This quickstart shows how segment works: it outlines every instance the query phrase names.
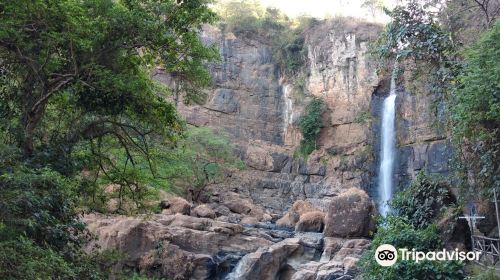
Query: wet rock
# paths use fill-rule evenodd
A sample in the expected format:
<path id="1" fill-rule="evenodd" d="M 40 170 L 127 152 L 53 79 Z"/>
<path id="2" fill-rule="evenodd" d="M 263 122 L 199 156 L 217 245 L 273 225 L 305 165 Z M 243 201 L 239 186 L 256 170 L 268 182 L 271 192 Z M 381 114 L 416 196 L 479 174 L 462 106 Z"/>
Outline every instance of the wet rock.
<path id="1" fill-rule="evenodd" d="M 374 221 L 376 210 L 373 202 L 365 192 L 359 189 L 351 188 L 340 195 L 332 199 L 330 205 L 328 212 L 325 219 L 325 229 L 324 234 L 328 237 L 368 237 L 374 229 L 375 224 Z"/>

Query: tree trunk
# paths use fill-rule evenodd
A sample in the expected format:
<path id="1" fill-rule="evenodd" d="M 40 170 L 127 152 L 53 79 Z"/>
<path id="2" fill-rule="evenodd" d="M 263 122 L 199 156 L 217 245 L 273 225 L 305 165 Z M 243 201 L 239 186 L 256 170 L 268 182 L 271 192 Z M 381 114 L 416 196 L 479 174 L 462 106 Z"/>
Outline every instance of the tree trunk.
<path id="1" fill-rule="evenodd" d="M 22 122 L 24 131 L 23 132 L 23 136 L 21 146 L 23 153 L 25 157 L 31 157 L 33 154 L 35 149 L 34 144 L 35 131 L 39 124 L 45 111 L 46 106 L 47 102 L 43 102 L 34 108 L 31 107 L 32 101 L 31 102 L 27 102 L 28 106 L 25 106 L 25 112 L 23 113 Z"/>

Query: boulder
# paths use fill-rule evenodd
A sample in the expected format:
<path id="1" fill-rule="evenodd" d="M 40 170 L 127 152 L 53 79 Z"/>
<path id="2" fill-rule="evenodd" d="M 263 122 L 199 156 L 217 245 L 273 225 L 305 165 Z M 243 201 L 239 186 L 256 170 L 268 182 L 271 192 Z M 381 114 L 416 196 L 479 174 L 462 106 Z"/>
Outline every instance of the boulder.
<path id="1" fill-rule="evenodd" d="M 323 212 L 319 211 L 313 211 L 305 213 L 304 214 L 300 216 L 299 220 L 296 224 L 295 227 L 295 231 L 310 232 L 321 232 L 323 231 L 325 214 Z"/>
<path id="2" fill-rule="evenodd" d="M 201 204 L 193 209 L 191 212 L 192 215 L 196 217 L 206 218 L 210 218 L 212 219 L 216 218 L 216 212 L 206 204 Z"/>
<path id="3" fill-rule="evenodd" d="M 293 228 L 295 227 L 297 222 L 299 222 L 301 216 L 309 212 L 313 212 L 314 211 L 318 212 L 318 209 L 314 208 L 311 204 L 311 203 L 301 200 L 296 200 L 293 204 L 291 208 L 287 211 L 283 217 L 277 220 L 276 224 L 281 227 Z"/>
<path id="4" fill-rule="evenodd" d="M 293 228 L 298 221 L 299 221 L 300 217 L 297 212 L 287 212 L 284 216 L 276 221 L 276 225 L 280 227 L 291 228 Z"/>
<path id="5" fill-rule="evenodd" d="M 177 213 L 185 215 L 189 215 L 191 210 L 192 204 L 180 197 L 173 197 L 168 199 L 167 199 L 160 202 L 160 206 L 162 210 L 162 214 L 170 215 L 171 214 L 175 214 Z"/>
<path id="6" fill-rule="evenodd" d="M 364 191 L 356 188 L 351 188 L 331 200 L 325 220 L 325 226 L 324 235 L 327 237 L 369 237 L 374 230 L 375 225 L 374 218 L 376 214 L 376 209 L 374 203 Z"/>
<path id="7" fill-rule="evenodd" d="M 300 239 L 296 238 L 289 238 L 275 244 L 267 248 L 261 248 L 255 252 L 244 256 L 238 265 L 237 269 L 227 277 L 230 279 L 249 279 L 272 280 L 276 279 L 280 270 L 285 263 L 288 257 L 301 248 Z"/>

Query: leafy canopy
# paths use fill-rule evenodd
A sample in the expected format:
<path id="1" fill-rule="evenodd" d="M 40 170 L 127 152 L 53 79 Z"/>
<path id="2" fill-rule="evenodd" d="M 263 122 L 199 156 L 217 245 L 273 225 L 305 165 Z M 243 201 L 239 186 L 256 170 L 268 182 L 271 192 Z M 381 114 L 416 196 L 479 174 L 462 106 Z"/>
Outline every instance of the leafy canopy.
<path id="1" fill-rule="evenodd" d="M 197 98 L 197 92 L 185 89 L 189 86 L 197 90 L 208 84 L 210 78 L 204 64 L 217 57 L 217 50 L 203 44 L 198 35 L 203 24 L 212 23 L 217 17 L 209 8 L 209 0 L 178 1 L 168 0 L 21 0 L 0 2 L 0 194 L 0 279 L 37 279 L 41 278 L 76 279 L 107 279 L 98 257 L 90 258 L 81 250 L 85 241 L 85 228 L 78 215 L 83 199 L 99 200 L 99 191 L 108 183 L 118 184 L 136 205 L 171 178 L 162 177 L 162 153 L 170 154 L 169 150 L 176 149 L 175 142 L 183 138 L 185 124 L 169 101 L 169 89 L 152 81 L 150 77 L 153 68 L 160 67 L 181 77 L 188 100 Z"/>
<path id="2" fill-rule="evenodd" d="M 484 33 L 479 41 L 466 50 L 465 55 L 466 61 L 463 72 L 457 77 L 455 90 L 451 103 L 451 128 L 455 143 L 462 148 L 462 153 L 469 158 L 462 161 L 467 168 L 476 174 L 476 184 L 480 189 L 487 190 L 500 187 L 500 170 L 499 166 L 500 146 L 498 142 L 500 130 L 500 105 L 499 101 L 500 83 L 499 79 L 500 73 L 500 67 L 497 63 L 500 59 L 500 20 L 498 20 L 491 29 Z"/>
<path id="3" fill-rule="evenodd" d="M 197 35 L 202 24 L 213 22 L 217 16 L 209 10 L 205 0 L 184 1 L 181 5 L 171 0 L 125 0 L 121 1 L 103 0 L 78 1 L 72 0 L 62 0 L 34 1 L 22 0 L 1 2 L 2 19 L 0 23 L 0 59 L 2 63 L 1 77 L 3 81 L 1 95 L 2 103 L 1 114 L 7 117 L 3 128 L 14 135 L 15 141 L 22 146 L 26 155 L 31 156 L 41 143 L 40 138 L 47 138 L 39 128 L 49 106 L 55 106 L 59 110 L 65 110 L 57 106 L 55 98 L 62 95 L 76 113 L 70 112 L 70 120 L 60 136 L 72 144 L 83 138 L 92 139 L 119 131 L 124 127 L 123 123 L 137 122 L 143 125 L 142 131 L 152 130 L 165 136 L 172 138 L 182 129 L 182 123 L 178 118 L 172 105 L 165 101 L 165 90 L 160 90 L 150 79 L 147 69 L 159 64 L 168 71 L 188 74 L 194 68 L 199 69 L 204 61 L 216 58 L 215 49 L 204 47 Z"/>

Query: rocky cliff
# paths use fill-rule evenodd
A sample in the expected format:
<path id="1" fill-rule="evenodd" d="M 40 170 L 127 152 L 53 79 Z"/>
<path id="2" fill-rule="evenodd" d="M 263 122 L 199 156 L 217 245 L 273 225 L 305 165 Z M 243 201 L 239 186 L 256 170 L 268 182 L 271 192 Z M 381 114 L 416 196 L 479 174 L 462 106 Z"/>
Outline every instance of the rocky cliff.
<path id="1" fill-rule="evenodd" d="M 176 198 L 169 198 L 162 203 L 163 213 L 142 220 L 138 218 L 87 216 L 86 221 L 99 238 L 94 242 L 102 248 L 117 248 L 129 254 L 125 266 L 176 279 L 353 279 L 357 273 L 356 264 L 362 252 L 369 244 L 376 214 L 376 182 L 378 159 L 381 102 L 388 93 L 388 77 L 378 75 L 368 53 L 369 42 L 381 31 L 381 26 L 348 19 L 323 21 L 313 26 L 306 34 L 307 61 L 300 76 L 283 76 L 274 60 L 271 45 L 263 41 L 223 32 L 214 27 L 206 27 L 202 35 L 205 42 L 219 47 L 222 61 L 209 67 L 214 81 L 207 104 L 196 106 L 179 105 L 179 110 L 191 125 L 212 127 L 227 134 L 236 147 L 236 151 L 249 167 L 245 170 L 234 174 L 226 182 L 209 186 L 198 206 Z M 396 180 L 405 186 L 417 171 L 425 168 L 432 173 L 446 174 L 449 143 L 434 125 L 438 120 L 432 97 L 408 93 L 401 82 L 397 100 L 397 128 L 399 155 Z M 324 125 L 318 140 L 318 148 L 306 159 L 294 157 L 294 151 L 302 138 L 296 125 L 306 103 L 313 95 L 325 101 Z M 156 79 L 169 83 L 168 75 L 160 71 L 155 74 Z"/>

